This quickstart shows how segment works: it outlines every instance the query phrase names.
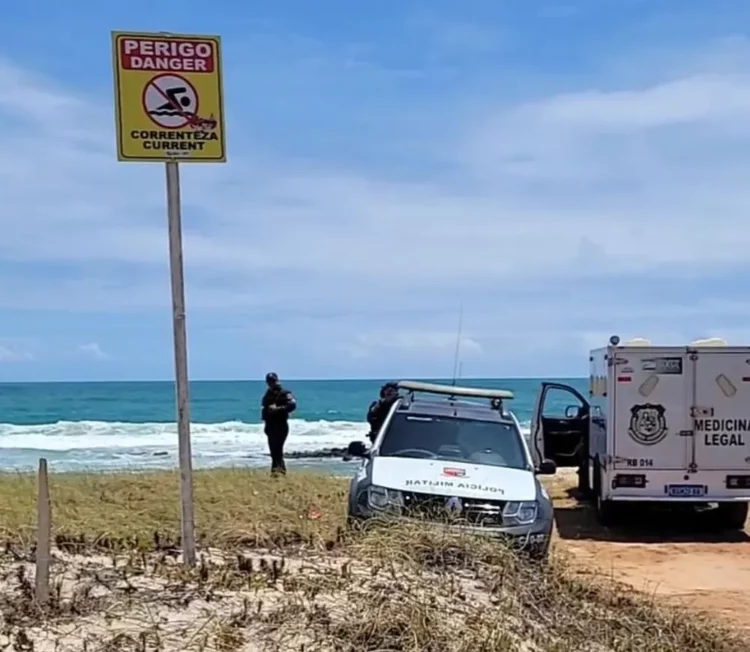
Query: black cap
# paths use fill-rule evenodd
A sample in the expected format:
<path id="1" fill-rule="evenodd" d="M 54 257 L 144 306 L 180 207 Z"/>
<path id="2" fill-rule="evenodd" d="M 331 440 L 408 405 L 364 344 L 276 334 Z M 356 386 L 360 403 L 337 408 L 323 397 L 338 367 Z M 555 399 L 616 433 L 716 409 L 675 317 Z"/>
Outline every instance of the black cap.
<path id="1" fill-rule="evenodd" d="M 398 393 L 398 383 L 394 382 L 387 382 L 381 387 L 380 392 L 380 397 L 382 398 L 386 396 L 387 394 L 391 394 Z"/>
<path id="2" fill-rule="evenodd" d="M 265 378 L 266 382 L 267 383 L 274 382 L 278 382 L 278 375 L 274 372 L 270 372 L 268 373 L 267 373 Z"/>

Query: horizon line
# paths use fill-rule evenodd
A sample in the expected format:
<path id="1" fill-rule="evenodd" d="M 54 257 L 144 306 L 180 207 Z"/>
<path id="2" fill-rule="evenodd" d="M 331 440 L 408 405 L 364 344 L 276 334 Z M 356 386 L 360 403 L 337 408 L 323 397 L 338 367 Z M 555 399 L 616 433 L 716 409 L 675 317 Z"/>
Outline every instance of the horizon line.
<path id="1" fill-rule="evenodd" d="M 160 379 L 85 380 L 0 380 L 0 385 L 41 384 L 89 384 L 93 383 L 106 384 L 147 383 L 175 383 L 175 378 L 162 378 Z M 469 381 L 500 380 L 506 381 L 523 380 L 561 380 L 586 379 L 588 376 L 567 376 L 556 375 L 552 376 L 481 376 L 465 377 L 457 380 Z M 281 382 L 375 382 L 392 380 L 392 378 L 382 377 L 353 377 L 331 378 L 297 377 L 281 378 Z M 189 383 L 203 382 L 222 383 L 246 382 L 255 383 L 264 383 L 264 379 L 234 378 L 198 378 L 189 379 Z M 450 377 L 426 376 L 415 375 L 410 377 L 416 380 L 429 381 L 453 381 Z"/>

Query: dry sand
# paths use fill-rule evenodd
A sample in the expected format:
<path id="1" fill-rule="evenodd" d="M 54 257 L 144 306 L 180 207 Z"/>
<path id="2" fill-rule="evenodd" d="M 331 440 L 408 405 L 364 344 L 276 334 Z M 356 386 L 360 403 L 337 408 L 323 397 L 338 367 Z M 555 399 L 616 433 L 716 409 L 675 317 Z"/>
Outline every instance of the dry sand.
<path id="1" fill-rule="evenodd" d="M 40 621 L 39 612 L 31 599 L 33 564 L 24 561 L 4 562 L 0 568 L 0 607 L 12 634 L 0 633 L 0 648 L 41 652 L 146 652 L 207 651 L 264 652 L 271 650 L 357 650 L 357 627 L 367 628 L 374 618 L 386 626 L 402 613 L 407 602 L 410 609 L 425 607 L 459 621 L 489 607 L 499 594 L 490 596 L 474 574 L 458 571 L 450 575 L 360 563 L 336 553 L 285 557 L 261 551 L 230 555 L 215 550 L 203 555 L 198 568 L 189 572 L 173 558 L 154 555 L 137 555 L 128 557 L 78 556 L 55 552 L 53 583 L 58 589 L 49 610 L 53 618 Z M 354 647 L 339 647 L 344 629 Z M 508 631 L 508 641 L 521 641 L 521 634 Z M 363 605 L 372 606 L 376 611 L 365 615 Z M 538 649 L 520 644 L 512 649 Z M 361 637 L 369 639 L 373 634 L 363 631 Z"/>
<path id="2" fill-rule="evenodd" d="M 205 554 L 202 565 L 190 574 L 170 556 L 136 555 L 128 557 L 72 556 L 55 550 L 52 572 L 55 587 L 55 618 L 40 625 L 32 611 L 33 565 L 0 552 L 0 608 L 14 620 L 16 646 L 19 625 L 29 640 L 28 646 L 13 648 L 38 652 L 100 652 L 163 650 L 240 650 L 258 652 L 260 643 L 276 642 L 278 649 L 297 649 L 310 642 L 304 619 L 315 613 L 315 601 L 323 599 L 326 613 L 342 621 L 351 618 L 351 604 L 357 593 L 398 593 L 398 580 L 335 554 L 281 557 L 255 551 L 227 556 L 216 550 Z M 589 506 L 579 503 L 573 490 L 574 476 L 563 472 L 549 483 L 557 507 L 555 548 L 568 555 L 581 574 L 602 573 L 671 602 L 686 605 L 750 631 L 750 537 L 747 532 L 730 535 L 699 534 L 671 525 L 658 517 L 653 524 L 643 519 L 616 529 L 605 529 L 598 525 Z M 475 596 L 466 577 L 457 580 L 468 583 L 462 593 Z M 0 630 L 0 651 L 10 642 Z M 292 630 L 278 625 L 293 622 Z"/>
<path id="3" fill-rule="evenodd" d="M 23 571 L 33 580 L 33 565 L 25 562 L 5 563 L 0 578 L 0 596 L 18 603 L 16 626 L 27 621 L 26 636 L 34 643 L 33 652 L 49 652 L 179 650 L 240 650 L 254 652 L 262 648 L 253 641 L 276 642 L 284 649 L 299 649 L 304 640 L 304 623 L 295 622 L 295 604 L 302 604 L 322 588 L 335 588 L 353 568 L 342 558 L 308 555 L 304 558 L 286 558 L 258 551 L 238 556 L 214 551 L 204 554 L 199 569 L 189 573 L 172 557 L 149 555 L 113 558 L 94 555 L 82 556 L 64 554 L 56 551 L 51 580 L 58 590 L 51 611 L 55 617 L 40 624 L 28 594 L 31 588 L 18 574 Z M 277 626 L 284 621 L 292 621 L 291 632 Z M 0 650 L 10 641 L 0 634 Z"/>
<path id="4" fill-rule="evenodd" d="M 663 514 L 635 514 L 620 528 L 604 528 L 598 524 L 589 505 L 579 503 L 573 490 L 575 479 L 573 474 L 562 472 L 552 483 L 551 490 L 556 506 L 556 544 L 569 553 L 581 572 L 602 572 L 646 592 L 724 619 L 733 625 L 750 631 L 750 519 L 746 524 L 746 531 L 720 534 L 695 532 L 689 524 L 674 521 L 677 517 L 665 519 Z"/>

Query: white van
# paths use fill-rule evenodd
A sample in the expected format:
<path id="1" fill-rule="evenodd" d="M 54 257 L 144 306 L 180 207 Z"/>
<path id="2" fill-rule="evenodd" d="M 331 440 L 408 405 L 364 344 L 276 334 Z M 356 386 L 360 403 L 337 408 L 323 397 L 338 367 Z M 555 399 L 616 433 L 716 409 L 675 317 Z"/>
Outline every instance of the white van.
<path id="1" fill-rule="evenodd" d="M 750 499 L 750 347 L 727 346 L 722 339 L 699 340 L 687 346 L 654 346 L 643 338 L 620 345 L 618 336 L 612 336 L 609 346 L 590 351 L 589 399 L 585 399 L 575 388 L 558 383 L 543 383 L 537 401 L 529 439 L 534 459 L 550 458 L 559 465 L 579 468 L 579 489 L 592 494 L 601 523 L 614 521 L 621 502 L 697 503 L 702 506 L 715 504 L 718 523 L 722 528 L 742 529 L 747 518 Z M 548 415 L 551 396 L 561 392 L 570 400 L 562 415 Z"/>

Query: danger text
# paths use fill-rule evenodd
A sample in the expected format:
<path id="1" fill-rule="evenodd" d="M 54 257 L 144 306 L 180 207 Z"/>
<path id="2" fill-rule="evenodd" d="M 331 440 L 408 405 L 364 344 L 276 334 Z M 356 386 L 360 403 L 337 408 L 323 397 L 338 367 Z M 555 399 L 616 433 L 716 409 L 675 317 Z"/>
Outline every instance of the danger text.
<path id="1" fill-rule="evenodd" d="M 746 419 L 695 419 L 695 431 L 704 433 L 704 444 L 707 446 L 720 446 L 725 447 L 730 446 L 743 447 L 746 445 L 743 433 L 750 433 L 750 420 Z"/>
<path id="2" fill-rule="evenodd" d="M 164 150 L 176 152 L 185 151 L 203 151 L 206 142 L 218 140 L 217 134 L 213 132 L 191 131 L 179 131 L 133 130 L 130 134 L 133 139 L 141 141 L 144 150 Z"/>
<path id="3" fill-rule="evenodd" d="M 137 38 L 121 38 L 120 43 L 120 59 L 122 68 L 126 70 L 167 71 L 204 73 L 211 73 L 215 71 L 214 50 L 212 42 L 170 39 L 160 40 Z"/>

